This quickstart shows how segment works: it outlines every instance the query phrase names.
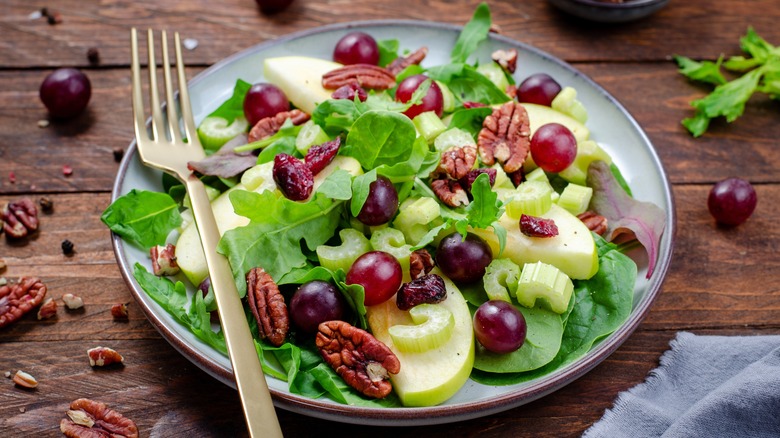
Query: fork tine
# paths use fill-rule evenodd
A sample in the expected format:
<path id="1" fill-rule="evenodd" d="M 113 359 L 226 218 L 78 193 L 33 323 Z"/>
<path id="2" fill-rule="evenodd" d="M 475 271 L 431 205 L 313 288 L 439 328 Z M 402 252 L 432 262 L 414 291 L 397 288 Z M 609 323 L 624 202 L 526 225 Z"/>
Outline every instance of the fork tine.
<path id="1" fill-rule="evenodd" d="M 169 134 L 172 142 L 176 143 L 182 141 L 178 116 L 175 107 L 175 102 L 173 98 L 173 84 L 171 76 L 167 34 L 164 29 L 161 34 L 164 78 L 168 124 Z"/>
<path id="2" fill-rule="evenodd" d="M 149 90 L 150 96 L 150 102 L 152 114 L 152 128 L 154 137 L 156 141 L 164 141 L 166 138 L 163 129 L 163 121 L 161 112 L 159 99 L 156 69 L 156 60 L 154 48 L 154 35 L 152 29 L 148 29 L 147 33 L 148 47 L 148 65 L 150 86 Z"/>
<path id="3" fill-rule="evenodd" d="M 145 125 L 145 118 L 144 113 L 140 71 L 138 47 L 137 32 L 135 28 L 131 28 L 131 60 L 132 82 L 132 103 L 134 115 L 134 128 L 136 137 L 139 142 L 143 140 L 150 140 Z"/>
<path id="4" fill-rule="evenodd" d="M 188 143 L 200 147 L 200 144 L 194 123 L 188 91 L 185 69 L 182 57 L 179 32 L 175 32 L 174 37 L 177 68 L 179 89 L 179 99 L 181 111 Z"/>

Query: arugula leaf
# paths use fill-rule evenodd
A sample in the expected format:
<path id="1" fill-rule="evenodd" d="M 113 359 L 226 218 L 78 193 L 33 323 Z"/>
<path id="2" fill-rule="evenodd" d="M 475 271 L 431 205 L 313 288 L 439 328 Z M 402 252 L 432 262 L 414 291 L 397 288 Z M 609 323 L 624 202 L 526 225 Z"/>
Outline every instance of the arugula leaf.
<path id="1" fill-rule="evenodd" d="M 127 241 L 145 249 L 158 245 L 164 244 L 168 235 L 183 222 L 176 203 L 168 194 L 134 189 L 127 194 L 117 199 L 110 205 L 106 209 L 101 216 L 101 221 L 112 231 Z"/>
<path id="2" fill-rule="evenodd" d="M 678 64 L 680 73 L 691 79 L 718 85 L 723 84 L 727 82 L 720 71 L 720 67 L 723 61 L 723 55 L 715 63 L 708 61 L 697 62 L 689 58 L 683 56 L 675 55 L 674 59 Z"/>
<path id="3" fill-rule="evenodd" d="M 498 200 L 498 196 L 492 189 L 490 184 L 489 177 L 486 173 L 482 173 L 474 181 L 471 188 L 471 193 L 473 197 L 473 201 L 468 204 L 465 209 L 468 219 L 468 224 L 475 228 L 487 228 L 501 217 L 503 211 L 502 202 Z"/>
<path id="4" fill-rule="evenodd" d="M 230 200 L 237 214 L 250 218 L 250 224 L 227 231 L 218 243 L 218 251 L 228 257 L 232 268 L 237 288 L 242 298 L 246 293 L 245 273 L 254 267 L 261 266 L 277 281 L 295 268 L 307 267 L 307 258 L 301 248 L 302 240 L 312 252 L 317 246 L 325 243 L 335 232 L 338 225 L 343 201 L 331 199 L 321 193 L 316 193 L 309 202 L 303 203 L 292 201 L 271 191 L 259 193 L 238 190 L 230 193 Z"/>
<path id="5" fill-rule="evenodd" d="M 491 14 L 487 3 L 483 2 L 478 5 L 470 21 L 464 27 L 459 35 L 451 53 L 451 62 L 455 63 L 462 62 L 466 62 L 468 58 L 477 48 L 481 42 L 487 39 L 491 24 Z"/>

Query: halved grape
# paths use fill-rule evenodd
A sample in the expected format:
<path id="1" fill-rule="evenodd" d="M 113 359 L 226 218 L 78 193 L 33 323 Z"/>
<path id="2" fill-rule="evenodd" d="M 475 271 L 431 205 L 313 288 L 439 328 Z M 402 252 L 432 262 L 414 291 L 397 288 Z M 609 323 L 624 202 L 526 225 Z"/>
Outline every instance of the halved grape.
<path id="1" fill-rule="evenodd" d="M 733 177 L 721 181 L 714 185 L 709 194 L 708 199 L 708 208 L 712 216 L 721 224 L 735 226 L 743 223 L 751 216 L 757 204 L 757 196 L 755 190 L 749 182 L 740 178 Z"/>
<path id="2" fill-rule="evenodd" d="M 495 353 L 510 353 L 520 348 L 526 339 L 527 327 L 525 319 L 521 312 L 504 300 L 491 300 L 482 304 L 475 313 L 473 319 L 474 332 L 478 342 L 488 350 Z"/>
<path id="3" fill-rule="evenodd" d="M 333 55 L 333 60 L 344 65 L 359 64 L 366 64 L 377 65 L 379 60 L 379 49 L 376 41 L 371 35 L 357 31 L 348 33 L 338 41 L 335 47 Z"/>

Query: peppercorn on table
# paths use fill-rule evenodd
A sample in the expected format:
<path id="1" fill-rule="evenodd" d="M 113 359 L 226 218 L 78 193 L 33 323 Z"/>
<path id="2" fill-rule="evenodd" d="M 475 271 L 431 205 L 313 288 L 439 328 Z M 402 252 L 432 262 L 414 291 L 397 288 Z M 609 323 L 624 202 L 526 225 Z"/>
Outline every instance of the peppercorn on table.
<path id="1" fill-rule="evenodd" d="M 378 19 L 432 20 L 461 26 L 468 21 L 479 2 L 475 0 L 449 2 L 296 0 L 280 11 L 269 12 L 267 4 L 288 2 L 240 0 L 210 1 L 45 1 L 7 0 L 0 5 L 0 204 L 15 212 L 0 240 L 0 285 L 10 291 L 19 277 L 39 278 L 40 282 L 25 282 L 32 310 L 17 319 L 2 297 L 0 305 L 0 436 L 54 436 L 85 419 L 72 412 L 115 412 L 130 435 L 133 422 L 140 436 L 245 436 L 240 404 L 235 391 L 196 367 L 165 340 L 144 315 L 121 276 L 111 245 L 111 234 L 99 218 L 111 201 L 111 192 L 122 155 L 134 137 L 130 93 L 128 30 L 136 26 L 182 32 L 189 78 L 241 49 L 294 32 L 329 24 Z M 709 60 L 741 54 L 740 39 L 750 28 L 770 43 L 780 46 L 780 4 L 773 0 L 749 2 L 705 1 L 672 2 L 649 18 L 622 24 L 592 23 L 568 16 L 546 2 L 488 1 L 493 21 L 501 35 L 532 45 L 568 62 L 601 85 L 626 107 L 652 140 L 672 183 L 676 206 L 675 250 L 670 270 L 649 315 L 623 345 L 593 370 L 556 392 L 519 407 L 462 422 L 392 428 L 335 422 L 277 409 L 285 436 L 578 436 L 610 409 L 618 393 L 643 382 L 678 331 L 720 335 L 780 334 L 780 277 L 775 249 L 780 244 L 780 166 L 779 104 L 762 94 L 749 99 L 743 115 L 731 123 L 715 118 L 701 137 L 693 138 L 679 122 L 695 114 L 688 102 L 705 96 L 713 87 L 690 81 L 680 74 L 672 55 Z M 89 78 L 92 94 L 84 111 L 66 120 L 51 118 L 38 93 L 46 76 L 59 67 L 77 68 Z M 747 222 L 735 227 L 717 226 L 706 205 L 713 184 L 733 175 L 752 182 L 759 204 Z M 37 230 L 30 216 L 30 204 L 37 208 Z M 117 361 L 122 365 L 93 366 Z"/>

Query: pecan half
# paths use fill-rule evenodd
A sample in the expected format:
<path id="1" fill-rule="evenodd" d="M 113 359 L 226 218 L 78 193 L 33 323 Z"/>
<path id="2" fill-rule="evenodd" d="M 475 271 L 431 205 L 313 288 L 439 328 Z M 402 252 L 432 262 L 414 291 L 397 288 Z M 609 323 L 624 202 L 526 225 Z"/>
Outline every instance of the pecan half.
<path id="1" fill-rule="evenodd" d="M 7 284 L 0 286 L 0 328 L 10 324 L 40 304 L 47 292 L 47 287 L 38 278 L 21 278 L 16 284 Z"/>
<path id="2" fill-rule="evenodd" d="M 422 248 L 412 252 L 410 256 L 410 275 L 411 279 L 416 279 L 429 273 L 435 266 L 435 262 L 433 258 L 427 250 Z"/>
<path id="3" fill-rule="evenodd" d="M 510 101 L 495 109 L 492 114 L 486 117 L 483 123 L 483 127 L 478 136 L 478 150 L 483 163 L 491 167 L 496 161 L 501 163 L 503 168 L 508 174 L 520 169 L 530 149 L 530 125 L 527 112 L 523 106 L 516 102 Z"/>
<path id="4" fill-rule="evenodd" d="M 176 275 L 180 270 L 176 262 L 175 247 L 173 244 L 168 244 L 164 246 L 157 245 L 150 248 L 150 254 L 154 276 L 160 276 Z"/>
<path id="5" fill-rule="evenodd" d="M 119 320 L 124 320 L 128 319 L 128 309 L 126 303 L 114 303 L 111 308 L 111 313 L 113 318 Z"/>
<path id="6" fill-rule="evenodd" d="M 472 169 L 476 161 L 477 153 L 477 149 L 473 146 L 468 145 L 464 146 L 454 146 L 447 149 L 442 153 L 437 172 L 446 174 L 454 179 L 460 179 L 467 175 Z"/>
<path id="7" fill-rule="evenodd" d="M 61 419 L 60 431 L 69 438 L 100 438 L 104 437 L 119 438 L 135 438 L 139 436 L 137 427 L 134 422 L 121 414 L 109 408 L 105 404 L 84 398 L 73 401 L 70 405 L 70 410 L 66 412 L 68 418 Z"/>
<path id="8" fill-rule="evenodd" d="M 301 125 L 310 119 L 310 115 L 298 109 L 292 109 L 294 110 L 280 112 L 273 116 L 267 117 L 260 120 L 253 126 L 248 135 L 247 140 L 250 143 L 272 136 L 279 130 L 287 119 L 290 119 L 294 125 Z"/>
<path id="9" fill-rule="evenodd" d="M 445 204 L 451 207 L 456 207 L 469 204 L 469 200 L 467 194 L 458 181 L 446 178 L 439 178 L 441 179 L 436 179 L 431 182 L 431 188 L 438 198 Z"/>
<path id="10" fill-rule="evenodd" d="M 491 58 L 498 64 L 507 72 L 511 74 L 515 72 L 517 63 L 518 53 L 515 48 L 511 48 L 507 50 L 497 50 L 492 53 Z"/>
<path id="11" fill-rule="evenodd" d="M 587 211 L 582 213 L 577 216 L 586 226 L 589 230 L 599 235 L 603 235 L 606 231 L 608 226 L 608 219 L 592 211 Z"/>
<path id="12" fill-rule="evenodd" d="M 427 47 L 423 46 L 405 57 L 398 57 L 389 64 L 386 68 L 394 75 L 398 75 L 402 71 L 411 65 L 419 65 L 427 55 L 428 51 Z"/>
<path id="13" fill-rule="evenodd" d="M 367 332 L 342 321 L 327 321 L 320 324 L 315 341 L 322 357 L 344 380 L 348 384 L 366 396 L 377 398 L 382 398 L 388 395 L 392 390 L 392 385 L 388 380 L 390 374 L 397 374 L 400 370 L 400 361 L 387 346 Z"/>
<path id="14" fill-rule="evenodd" d="M 97 366 L 101 367 L 111 365 L 115 363 L 123 363 L 123 356 L 111 348 L 100 346 L 87 350 L 88 358 L 91 366 Z"/>
<path id="15" fill-rule="evenodd" d="M 4 222 L 3 229 L 8 237 L 13 238 L 22 238 L 36 231 L 39 225 L 37 208 L 31 199 L 27 198 L 20 198 L 22 199 L 10 202 L 4 207 L 0 216 L 0 223 Z"/>
<path id="16" fill-rule="evenodd" d="M 261 268 L 253 268 L 247 275 L 247 296 L 252 313 L 257 321 L 260 337 L 268 340 L 277 347 L 283 344 L 289 329 L 289 317 L 284 298 L 271 276 Z"/>
<path id="17" fill-rule="evenodd" d="M 324 89 L 334 90 L 351 83 L 356 83 L 361 87 L 365 89 L 384 90 L 392 88 L 396 85 L 395 75 L 385 68 L 369 64 L 353 64 L 344 66 L 326 73 L 322 77 L 322 85 Z"/>

